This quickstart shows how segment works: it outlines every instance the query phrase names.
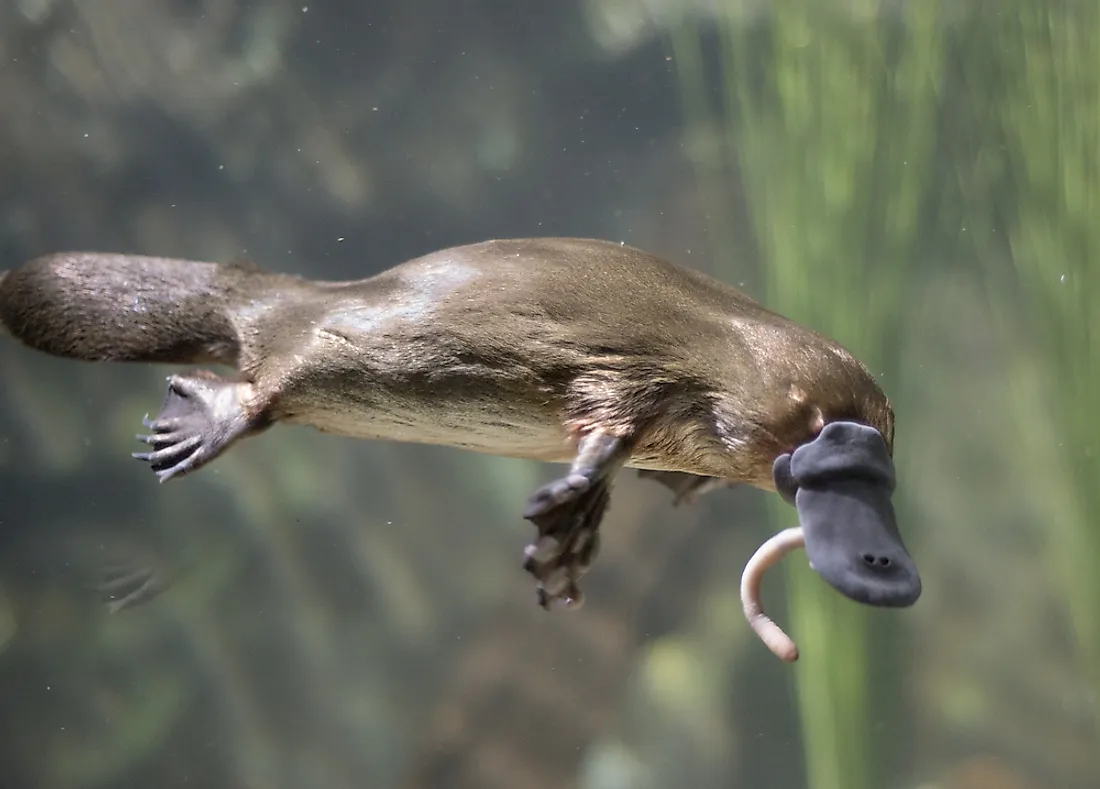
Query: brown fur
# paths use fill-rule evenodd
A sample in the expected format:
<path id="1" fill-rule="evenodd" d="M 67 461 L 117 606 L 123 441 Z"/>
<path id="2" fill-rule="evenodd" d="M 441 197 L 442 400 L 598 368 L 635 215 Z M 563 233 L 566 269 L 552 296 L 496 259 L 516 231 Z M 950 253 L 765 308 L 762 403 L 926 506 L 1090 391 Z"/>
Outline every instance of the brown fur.
<path id="1" fill-rule="evenodd" d="M 594 427 L 636 440 L 628 466 L 714 476 L 770 488 L 772 459 L 810 439 L 828 420 L 849 419 L 874 426 L 892 443 L 892 416 L 888 401 L 867 370 L 837 343 L 770 311 L 728 285 L 621 244 L 583 239 L 522 239 L 494 241 L 437 251 L 357 282 L 319 282 L 268 273 L 252 267 L 97 253 L 63 253 L 38 258 L 0 278 L 0 324 L 27 345 L 54 355 L 90 360 L 225 364 L 236 367 L 251 386 L 250 412 L 353 436 L 451 445 L 494 454 L 562 462 L 572 460 L 577 435 Z"/>

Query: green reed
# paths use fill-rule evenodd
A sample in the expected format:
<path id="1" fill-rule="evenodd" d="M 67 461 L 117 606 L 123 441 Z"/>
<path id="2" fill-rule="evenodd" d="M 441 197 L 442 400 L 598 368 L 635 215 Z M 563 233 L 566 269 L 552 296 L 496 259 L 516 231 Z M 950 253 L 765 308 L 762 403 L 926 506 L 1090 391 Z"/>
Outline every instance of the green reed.
<path id="1" fill-rule="evenodd" d="M 840 7 L 797 0 L 776 0 L 765 19 L 742 18 L 732 11 L 722 20 L 720 68 L 721 107 L 709 107 L 698 81 L 704 78 L 698 38 L 681 29 L 672 41 L 693 138 L 708 143 L 695 149 L 702 182 L 709 198 L 722 193 L 721 179 L 739 173 L 763 270 L 762 295 L 766 304 L 839 340 L 865 361 L 897 400 L 899 384 L 898 340 L 906 309 L 905 286 L 916 254 L 919 210 L 925 195 L 936 124 L 936 97 L 943 53 L 937 3 L 916 4 L 902 13 L 885 11 L 876 1 Z M 899 706 L 882 704 L 883 697 L 901 697 L 896 648 L 871 641 L 866 624 L 868 611 L 833 593 L 806 567 L 787 569 L 789 625 L 805 657 L 795 673 L 805 752 L 807 784 L 815 789 L 874 789 L 890 757 L 872 744 L 875 726 Z M 775 527 L 790 526 L 791 508 L 775 501 Z M 898 441 L 911 430 L 900 411 Z M 715 218 L 728 211 L 728 206 L 713 205 Z"/>

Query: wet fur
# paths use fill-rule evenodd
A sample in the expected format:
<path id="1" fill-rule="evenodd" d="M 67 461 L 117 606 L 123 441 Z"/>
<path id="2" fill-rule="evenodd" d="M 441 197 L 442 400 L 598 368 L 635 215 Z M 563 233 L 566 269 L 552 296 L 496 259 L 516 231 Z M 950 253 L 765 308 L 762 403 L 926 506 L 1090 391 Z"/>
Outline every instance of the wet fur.
<path id="1" fill-rule="evenodd" d="M 36 259 L 0 279 L 0 322 L 25 344 L 54 355 L 91 360 L 225 364 L 237 368 L 250 387 L 241 403 L 252 419 L 308 424 L 325 431 L 359 437 L 451 445 L 506 456 L 563 462 L 573 459 L 577 436 L 593 428 L 636 438 L 628 466 L 717 477 L 771 488 L 771 461 L 811 438 L 824 420 L 852 419 L 874 426 L 890 441 L 893 421 L 887 400 L 865 368 L 837 344 L 766 309 L 730 286 L 624 245 L 580 239 L 522 239 L 487 242 L 435 252 L 357 282 L 316 282 L 247 266 L 92 253 L 63 253 Z"/>

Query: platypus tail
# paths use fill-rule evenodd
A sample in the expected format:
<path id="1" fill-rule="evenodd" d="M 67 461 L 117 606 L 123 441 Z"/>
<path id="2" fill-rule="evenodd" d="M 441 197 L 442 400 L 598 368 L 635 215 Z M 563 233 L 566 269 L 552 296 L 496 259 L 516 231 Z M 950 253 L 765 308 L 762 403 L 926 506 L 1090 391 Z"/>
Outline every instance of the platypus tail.
<path id="1" fill-rule="evenodd" d="M 27 345 L 55 356 L 92 361 L 114 361 L 236 364 L 239 351 L 239 333 L 230 313 L 238 286 L 245 277 L 266 275 L 255 269 L 161 258 L 95 253 L 60 253 L 40 257 L 0 275 L 0 327 Z"/>

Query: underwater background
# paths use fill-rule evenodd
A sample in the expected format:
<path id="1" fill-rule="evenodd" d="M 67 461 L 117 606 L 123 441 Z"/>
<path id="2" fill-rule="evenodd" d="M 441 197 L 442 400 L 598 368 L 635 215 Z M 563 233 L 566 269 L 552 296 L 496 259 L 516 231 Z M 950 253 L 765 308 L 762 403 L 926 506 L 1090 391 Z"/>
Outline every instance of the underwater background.
<path id="1" fill-rule="evenodd" d="M 526 496 L 555 468 L 437 448 L 362 442 L 284 426 L 244 443 L 201 473 L 163 486 L 131 457 L 142 416 L 158 409 L 168 368 L 82 364 L 47 357 L 0 338 L 0 789 L 322 789 L 719 789 L 1094 789 L 1100 781 L 1100 5 L 1092 0 L 464 0 L 11 0 L 0 5 L 0 269 L 55 250 L 89 249 L 226 261 L 249 257 L 266 268 L 321 278 L 360 278 L 430 250 L 495 237 L 563 235 L 616 239 L 719 276 L 776 309 L 841 340 L 876 373 L 897 411 L 898 517 L 925 584 L 920 603 L 901 612 L 866 609 L 836 595 L 795 554 L 764 583 L 769 610 L 801 646 L 800 662 L 782 665 L 755 639 L 742 616 L 737 592 L 743 563 L 769 533 L 794 523 L 794 510 L 758 490 L 723 490 L 676 509 L 668 492 L 627 472 L 619 479 L 581 611 L 540 611 L 520 556 L 534 529 L 520 517 Z M 88 553 L 146 556 L 176 580 L 153 602 L 112 616 L 88 588 Z"/>

